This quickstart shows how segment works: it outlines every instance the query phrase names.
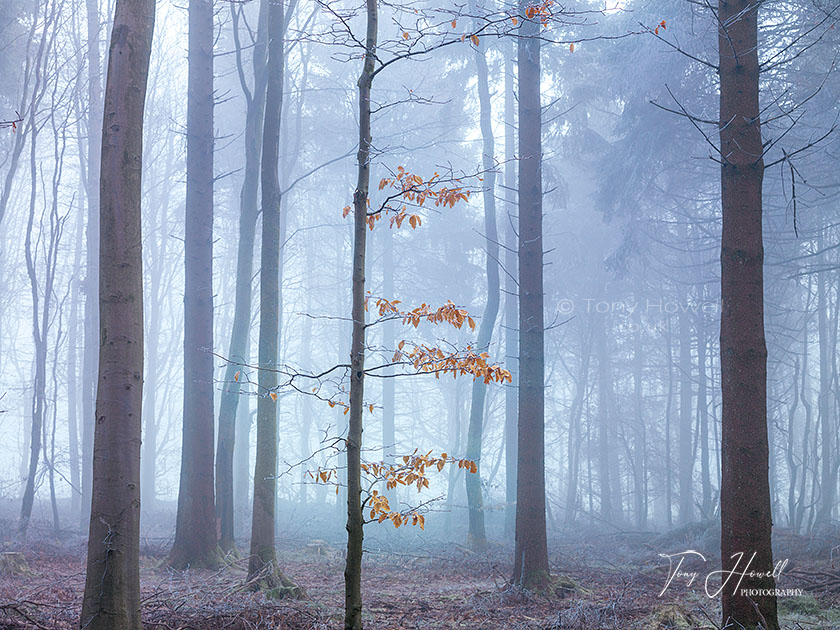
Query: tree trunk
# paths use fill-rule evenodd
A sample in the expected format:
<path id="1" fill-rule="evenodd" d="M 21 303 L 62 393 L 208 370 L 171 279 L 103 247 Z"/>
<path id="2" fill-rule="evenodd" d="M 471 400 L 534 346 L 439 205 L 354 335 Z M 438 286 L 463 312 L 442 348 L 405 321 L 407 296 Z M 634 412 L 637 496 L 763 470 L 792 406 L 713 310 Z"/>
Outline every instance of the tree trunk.
<path id="1" fill-rule="evenodd" d="M 544 318 L 542 221 L 540 61 L 539 17 L 520 21 L 518 45 L 519 115 L 519 231 L 518 256 L 519 299 L 519 365 L 517 501 L 514 570 L 513 581 L 527 588 L 542 588 L 549 577 L 546 533 L 544 413 Z M 526 0 L 521 0 L 521 11 L 524 15 L 530 3 Z"/>
<path id="2" fill-rule="evenodd" d="M 505 158 L 504 175 L 505 197 L 505 277 L 505 366 L 511 374 L 512 380 L 505 388 L 505 535 L 507 539 L 513 538 L 515 530 L 516 496 L 518 389 L 518 306 L 517 267 L 517 245 L 514 227 L 517 218 L 516 197 L 515 120 L 514 69 L 510 53 L 505 58 Z"/>
<path id="3" fill-rule="evenodd" d="M 679 375 L 680 383 L 679 406 L 679 429 L 678 433 L 679 447 L 679 516 L 678 520 L 681 525 L 691 522 L 694 517 L 693 490 L 692 410 L 692 371 L 690 321 L 687 313 L 683 312 L 678 316 L 679 322 Z M 684 292 L 681 297 L 681 302 L 685 304 L 687 297 Z"/>
<path id="4" fill-rule="evenodd" d="M 29 114 L 28 127 L 30 138 L 30 188 L 28 218 L 25 236 L 25 256 L 27 272 L 30 282 L 32 305 L 32 325 L 33 343 L 35 350 L 35 378 L 33 386 L 29 463 L 22 503 L 18 529 L 20 535 L 25 537 L 31 516 L 34 502 L 36 478 L 43 439 L 42 433 L 44 424 L 46 389 L 47 332 L 44 324 L 49 322 L 49 303 L 53 292 L 44 290 L 44 303 L 41 305 L 41 296 L 36 267 L 36 254 L 33 250 L 33 233 L 36 209 L 38 173 L 36 148 L 38 132 L 35 117 L 37 112 L 33 109 Z M 36 69 L 36 75 L 40 83 L 40 64 Z M 37 248 L 42 235 L 37 235 L 35 246 Z"/>
<path id="5" fill-rule="evenodd" d="M 600 516 L 604 523 L 612 523 L 616 519 L 613 510 L 613 489 L 611 485 L 611 473 L 610 469 L 611 449 L 610 445 L 611 429 L 611 407 L 612 388 L 607 341 L 608 333 L 606 315 L 603 315 L 604 324 L 596 333 L 598 337 L 598 442 L 599 449 L 598 456 L 598 469 L 600 500 Z"/>
<path id="6" fill-rule="evenodd" d="M 484 174 L 482 193 L 484 215 L 485 247 L 485 270 L 487 281 L 487 297 L 478 333 L 477 348 L 478 352 L 488 352 L 500 304 L 499 251 L 495 196 L 495 145 L 492 126 L 492 116 L 484 40 L 480 39 L 475 49 L 475 55 L 482 141 L 482 163 Z M 469 513 L 469 529 L 467 545 L 475 550 L 484 550 L 487 544 L 484 517 L 481 478 L 481 456 L 487 385 L 481 378 L 473 380 L 472 387 L 469 420 L 465 458 L 476 463 L 477 471 L 473 474 L 466 474 L 465 479 Z"/>
<path id="7" fill-rule="evenodd" d="M 741 553 L 745 562 L 755 555 L 749 568 L 761 574 L 772 571 L 771 527 L 772 523 L 768 474 L 768 445 L 766 413 L 766 352 L 764 325 L 762 211 L 763 150 L 760 128 L 758 42 L 758 0 L 721 0 L 718 7 L 719 41 L 721 186 L 722 200 L 721 287 L 722 306 L 720 341 L 722 397 L 722 421 L 721 554 L 723 571 L 735 571 Z M 747 574 L 736 589 L 729 585 L 722 590 L 723 623 L 754 630 L 760 626 L 766 630 L 779 630 L 775 596 L 762 594 L 746 597 L 741 589 L 774 589 L 773 577 L 757 577 Z"/>
<path id="8" fill-rule="evenodd" d="M 152 0 L 117 0 L 109 57 L 103 125 L 101 191 L 100 309 L 101 335 L 93 460 L 92 496 L 85 589 L 80 624 L 85 630 L 140 630 L 139 537 L 140 505 L 140 463 L 143 357 L 143 298 L 141 213 L 142 132 L 144 107 L 156 3 Z"/>
<path id="9" fill-rule="evenodd" d="M 278 383 L 277 371 L 279 315 L 280 210 L 281 196 L 278 174 L 280 131 L 283 91 L 283 39 L 284 3 L 265 0 L 269 3 L 267 32 L 268 36 L 267 86 L 261 160 L 262 210 L 260 293 L 260 319 L 258 359 L 260 369 L 258 377 L 259 393 L 257 412 L 257 442 L 248 579 L 277 597 L 302 595 L 302 591 L 278 570 L 275 546 L 275 525 L 276 479 L 278 437 L 276 392 Z"/>
<path id="10" fill-rule="evenodd" d="M 567 464 L 566 507 L 565 522 L 568 527 L 572 527 L 575 522 L 578 504 L 579 466 L 582 439 L 581 434 L 581 421 L 586 400 L 587 386 L 590 369 L 592 338 L 592 332 L 587 330 L 586 326 L 581 326 L 582 337 L 581 342 L 580 371 L 576 385 L 576 390 L 570 413 L 570 423 L 567 453 L 568 459 Z"/>
<path id="11" fill-rule="evenodd" d="M 819 272 L 817 279 L 817 296 L 819 359 L 819 383 L 818 412 L 820 432 L 820 495 L 814 524 L 822 524 L 831 520 L 835 497 L 836 480 L 833 467 L 835 444 L 831 397 L 831 381 L 830 336 L 828 310 L 828 286 L 825 272 Z M 822 244 L 821 237 L 819 250 Z"/>
<path id="12" fill-rule="evenodd" d="M 709 445 L 709 433 L 708 429 L 709 419 L 707 400 L 706 352 L 707 348 L 705 313 L 701 310 L 698 314 L 696 321 L 697 355 L 698 371 L 697 406 L 697 412 L 699 417 L 700 435 L 700 460 L 702 493 L 701 514 L 703 519 L 711 518 L 713 513 Z"/>
<path id="13" fill-rule="evenodd" d="M 647 445 L 643 393 L 644 361 L 642 331 L 641 291 L 639 282 L 636 288 L 636 301 L 637 305 L 633 346 L 633 399 L 634 403 L 633 448 L 634 511 L 636 527 L 640 530 L 646 529 L 648 516 L 647 491 L 646 452 Z M 641 269 L 636 271 L 641 274 Z"/>
<path id="14" fill-rule="evenodd" d="M 99 0 L 86 0 L 88 83 L 87 207 L 88 217 L 86 232 L 86 274 L 84 282 L 85 304 L 84 344 L 82 378 L 82 508 L 80 524 L 82 529 L 87 528 L 91 507 L 93 447 L 95 428 L 94 424 L 99 352 L 99 285 L 98 270 L 100 227 L 100 161 L 103 129 L 102 124 L 101 63 L 99 33 L 100 29 Z"/>
<path id="15" fill-rule="evenodd" d="M 245 134 L 245 174 L 240 194 L 239 239 L 237 249 L 237 262 L 234 313 L 228 357 L 229 362 L 225 369 L 224 384 L 220 399 L 218 437 L 216 460 L 216 516 L 220 525 L 220 546 L 225 552 L 234 548 L 234 455 L 236 439 L 236 417 L 241 394 L 241 382 L 235 375 L 244 368 L 240 364 L 250 362 L 247 354 L 251 317 L 253 261 L 258 209 L 259 169 L 261 145 L 261 132 L 265 109 L 265 67 L 267 3 L 261 4 L 253 63 L 254 84 L 252 96 L 243 80 L 242 87 L 246 95 Z M 238 32 L 235 39 L 237 46 L 237 62 L 242 66 Z M 234 20 L 234 28 L 238 28 L 238 20 Z M 248 437 L 246 433 L 244 439 L 247 445 Z M 238 9 L 232 5 L 233 12 Z"/>
<path id="16" fill-rule="evenodd" d="M 186 196 L 185 243 L 184 353 L 184 380 L 182 454 L 175 539 L 168 559 L 173 568 L 212 567 L 218 564 L 218 547 L 215 523 L 214 484 L 213 333 L 213 301 L 212 268 L 214 111 L 213 70 L 214 16 L 212 3 L 205 0 L 189 0 Z"/>
<path id="17" fill-rule="evenodd" d="M 345 570 L 345 630 L 362 630 L 361 568 L 363 549 L 363 518 L 361 500 L 361 454 L 363 425 L 365 340 L 366 325 L 365 308 L 365 270 L 367 226 L 367 204 L 370 178 L 371 124 L 371 89 L 373 80 L 378 28 L 378 13 L 377 0 L 366 0 L 366 30 L 364 64 L 357 84 L 359 92 L 359 145 L 357 157 L 357 185 L 353 195 L 354 235 L 352 278 L 352 319 L 350 385 L 350 405 L 346 445 L 347 455 L 347 550 Z"/>
<path id="18" fill-rule="evenodd" d="M 672 453 L 671 420 L 673 401 L 674 379 L 672 337 L 670 325 L 670 320 L 668 318 L 666 336 L 666 363 L 668 371 L 668 384 L 665 414 L 665 508 L 665 517 L 667 528 L 671 529 L 673 525 L 672 468 Z"/>
<path id="19" fill-rule="evenodd" d="M 82 267 L 81 260 L 83 249 L 83 218 L 81 214 L 77 219 L 76 228 L 70 315 L 69 321 L 67 361 L 67 401 L 68 439 L 71 494 L 71 517 L 75 523 L 81 511 L 81 476 L 79 454 L 79 424 L 78 371 L 79 321 L 78 317 L 81 289 L 80 275 Z"/>

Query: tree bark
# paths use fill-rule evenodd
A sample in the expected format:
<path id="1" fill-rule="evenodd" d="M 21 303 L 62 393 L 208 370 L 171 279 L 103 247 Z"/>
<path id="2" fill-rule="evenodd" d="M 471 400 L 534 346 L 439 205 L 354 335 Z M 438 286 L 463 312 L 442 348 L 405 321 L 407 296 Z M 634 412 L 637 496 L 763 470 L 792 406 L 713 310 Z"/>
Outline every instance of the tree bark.
<path id="1" fill-rule="evenodd" d="M 240 195 L 239 239 L 237 249 L 237 259 L 234 313 L 228 356 L 229 362 L 225 370 L 224 383 L 220 399 L 218 437 L 216 460 L 216 516 L 220 525 L 220 546 L 225 552 L 234 548 L 234 453 L 236 441 L 236 416 L 241 394 L 241 381 L 234 376 L 243 369 L 240 364 L 249 362 L 247 351 L 251 317 L 253 261 L 257 219 L 262 125 L 265 111 L 265 71 L 267 3 L 260 5 L 260 13 L 253 55 L 253 68 L 254 82 L 253 93 L 249 92 L 245 80 L 240 79 L 246 96 L 245 135 L 245 173 Z M 237 62 L 241 68 L 239 37 L 236 33 Z M 248 434 L 240 437 L 248 443 Z M 234 28 L 238 28 L 238 21 L 234 20 Z M 232 11 L 239 10 L 232 4 Z"/>
<path id="2" fill-rule="evenodd" d="M 482 163 L 484 174 L 482 193 L 484 216 L 485 248 L 485 270 L 487 282 L 487 297 L 478 332 L 477 349 L 480 353 L 488 351 L 500 305 L 499 251 L 495 196 L 495 144 L 492 126 L 492 116 L 487 64 L 484 40 L 479 39 L 475 54 L 480 123 L 482 139 Z M 468 546 L 475 550 L 484 550 L 487 544 L 484 517 L 481 481 L 481 455 L 487 386 L 483 379 L 473 379 L 465 458 L 476 463 L 477 471 L 473 474 L 466 474 L 465 479 L 469 516 Z"/>
<path id="3" fill-rule="evenodd" d="M 818 410 L 820 433 L 820 495 L 814 524 L 822 524 L 831 521 L 835 501 L 836 479 L 834 463 L 835 443 L 831 385 L 832 369 L 830 354 L 830 338 L 828 304 L 828 290 L 826 274 L 823 270 L 817 277 L 817 296 L 819 359 L 819 383 Z M 821 237 L 819 250 L 822 244 Z"/>
<path id="4" fill-rule="evenodd" d="M 606 315 L 603 315 L 603 326 L 597 330 L 598 342 L 598 466 L 600 509 L 600 516 L 604 523 L 612 523 L 616 519 L 613 510 L 613 495 L 615 490 L 612 486 L 611 461 L 611 447 L 610 440 L 613 427 L 611 416 L 612 385 L 610 371 L 609 353 L 607 345 L 607 337 L 608 333 Z"/>
<path id="5" fill-rule="evenodd" d="M 636 527 L 640 530 L 646 530 L 648 514 L 646 452 L 647 444 L 646 425 L 644 415 L 643 384 L 644 372 L 644 361 L 642 331 L 641 288 L 639 281 L 636 288 L 636 312 L 633 348 L 633 399 L 634 403 L 633 444 L 634 515 Z M 641 274 L 641 269 L 636 272 Z"/>
<path id="6" fill-rule="evenodd" d="M 693 488 L 692 412 L 692 371 L 690 321 L 687 313 L 683 312 L 678 316 L 679 334 L 679 380 L 680 384 L 679 403 L 679 429 L 678 433 L 679 451 L 678 483 L 679 487 L 679 514 L 678 521 L 681 525 L 691 522 L 694 517 Z M 687 297 L 683 292 L 681 300 L 684 305 Z"/>
<path id="7" fill-rule="evenodd" d="M 703 519 L 711 518 L 713 513 L 710 462 L 709 437 L 709 418 L 707 396 L 706 352 L 707 348 L 705 313 L 701 310 L 698 314 L 696 321 L 697 355 L 698 373 L 697 402 L 697 413 L 699 417 L 700 438 L 700 460 L 702 497 L 701 514 Z"/>
<path id="8" fill-rule="evenodd" d="M 371 89 L 374 76 L 378 27 L 378 11 L 377 0 L 366 0 L 366 30 L 364 64 L 358 81 L 359 101 L 359 144 L 357 156 L 357 184 L 353 197 L 353 233 L 352 300 L 352 327 L 350 361 L 350 404 L 346 445 L 347 457 L 347 551 L 344 575 L 345 581 L 345 630 L 362 630 L 361 568 L 363 551 L 363 520 L 361 494 L 361 455 L 363 423 L 366 314 L 365 305 L 365 271 L 367 224 L 367 203 L 369 192 L 372 133 L 371 128 Z"/>
<path id="9" fill-rule="evenodd" d="M 140 630 L 139 537 L 140 505 L 140 462 L 143 366 L 143 299 L 141 211 L 142 132 L 144 107 L 154 22 L 154 0 L 117 0 L 110 48 L 103 123 L 100 223 L 101 230 L 100 287 L 101 338 L 93 460 L 92 496 L 85 589 L 80 624 L 85 630 Z"/>
<path id="10" fill-rule="evenodd" d="M 505 60 L 505 96 L 504 100 L 505 130 L 505 160 L 504 175 L 505 197 L 505 280 L 505 362 L 512 379 L 505 389 L 505 536 L 509 539 L 515 535 L 516 493 L 518 394 L 518 297 L 517 274 L 517 245 L 514 227 L 517 217 L 516 195 L 515 120 L 514 70 L 511 50 Z"/>
<path id="11" fill-rule="evenodd" d="M 213 331 L 212 243 L 213 238 L 214 132 L 213 54 L 214 28 L 213 4 L 204 0 L 189 0 L 189 11 L 186 188 L 184 334 L 184 382 L 182 452 L 175 539 L 169 557 L 170 566 L 177 568 L 217 566 L 219 559 L 215 519 L 214 486 Z"/>
<path id="12" fill-rule="evenodd" d="M 519 126 L 519 226 L 518 260 L 519 294 L 519 363 L 517 501 L 514 568 L 513 581 L 527 588 L 543 588 L 549 577 L 546 531 L 544 404 L 544 317 L 542 221 L 540 61 L 539 17 L 532 19 L 522 19 L 519 28 L 518 48 Z M 521 0 L 521 14 L 526 14 L 529 1 Z"/>
<path id="13" fill-rule="evenodd" d="M 718 8 L 719 42 L 721 187 L 722 197 L 721 290 L 722 306 L 720 340 L 722 396 L 722 421 L 721 554 L 723 571 L 735 571 L 740 553 L 745 555 L 744 563 L 754 555 L 750 568 L 759 573 L 772 571 L 771 527 L 772 522 L 768 473 L 768 447 L 766 405 L 766 351 L 764 325 L 762 213 L 763 150 L 760 127 L 758 39 L 758 0 L 720 0 Z M 746 575 L 738 588 L 726 587 L 722 590 L 723 623 L 754 630 L 760 626 L 766 630 L 779 630 L 775 595 L 744 596 L 742 589 L 774 589 L 774 578 Z"/>
<path id="14" fill-rule="evenodd" d="M 273 597 L 302 596 L 302 591 L 278 570 L 275 546 L 275 519 L 278 434 L 276 393 L 278 382 L 277 372 L 279 315 L 280 216 L 281 194 L 278 173 L 280 131 L 283 91 L 284 44 L 282 36 L 284 21 L 284 3 L 271 0 L 263 0 L 269 4 L 267 33 L 268 39 L 267 86 L 261 160 L 262 216 L 260 289 L 260 319 L 258 359 L 260 369 L 258 377 L 257 438 L 248 580 L 254 580 L 255 586 L 266 589 Z"/>
<path id="15" fill-rule="evenodd" d="M 99 352 L 99 285 L 98 270 L 100 227 L 100 161 L 103 129 L 102 118 L 101 69 L 99 0 L 86 0 L 88 86 L 87 202 L 88 218 L 86 230 L 86 276 L 84 281 L 85 305 L 84 344 L 82 378 L 82 498 L 81 528 L 85 529 L 89 520 L 91 507 L 93 447 L 95 428 L 94 424 Z"/>

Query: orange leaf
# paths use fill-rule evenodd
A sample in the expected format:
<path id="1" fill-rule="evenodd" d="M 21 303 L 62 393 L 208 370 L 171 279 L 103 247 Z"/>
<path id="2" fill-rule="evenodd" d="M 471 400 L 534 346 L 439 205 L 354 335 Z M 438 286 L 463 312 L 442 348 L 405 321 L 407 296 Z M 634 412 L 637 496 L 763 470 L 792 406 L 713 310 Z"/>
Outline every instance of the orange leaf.
<path id="1" fill-rule="evenodd" d="M 456 21 L 454 18 L 451 23 L 451 26 L 453 29 L 456 28 Z"/>
<path id="2" fill-rule="evenodd" d="M 571 43 L 569 47 L 570 52 L 573 53 L 575 49 L 575 47 L 574 43 Z"/>
<path id="3" fill-rule="evenodd" d="M 274 402 L 276 402 L 278 397 L 276 393 L 271 391 L 270 396 Z"/>
<path id="4" fill-rule="evenodd" d="M 349 215 L 351 208 L 349 205 L 343 208 L 343 218 L 345 218 Z"/>
<path id="5" fill-rule="evenodd" d="M 474 34 L 470 38 L 472 42 L 475 46 L 478 46 L 479 44 L 479 38 L 478 36 Z"/>
<path id="6" fill-rule="evenodd" d="M 234 381 L 237 382 L 238 382 L 240 376 L 240 372 L 238 371 L 237 371 L 234 376 Z"/>
<path id="7" fill-rule="evenodd" d="M 403 32 L 402 35 L 403 39 L 407 40 L 410 37 L 408 33 L 407 32 Z"/>

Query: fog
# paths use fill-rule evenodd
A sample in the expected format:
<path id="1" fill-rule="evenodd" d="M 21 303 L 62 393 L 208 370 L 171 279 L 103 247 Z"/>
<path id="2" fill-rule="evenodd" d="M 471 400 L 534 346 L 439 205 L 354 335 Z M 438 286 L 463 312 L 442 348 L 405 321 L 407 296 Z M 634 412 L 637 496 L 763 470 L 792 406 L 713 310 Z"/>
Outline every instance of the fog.
<path id="1" fill-rule="evenodd" d="M 835 554 L 840 543 L 840 449 L 838 173 L 837 3 L 818 0 L 705 2 L 542 3 L 214 0 L 27 0 L 0 6 L 0 514 L 2 623 L 12 627 L 80 627 L 100 628 L 177 627 L 352 628 L 370 627 L 627 628 L 714 627 L 840 628 Z M 741 551 L 767 569 L 784 559 L 797 568 L 775 582 L 802 593 L 776 596 L 704 596 L 696 583 L 662 588 L 681 552 L 703 553 L 699 581 Z M 93 603 L 94 549 L 105 531 L 126 565 L 146 596 Z M 410 598 L 432 602 L 449 588 L 462 604 L 431 613 Z M 127 329 L 113 313 L 118 303 L 143 309 Z M 76 585 L 65 593 L 42 581 L 55 570 Z M 142 59 L 151 14 L 156 14 L 148 68 Z M 409 570 L 430 575 L 415 585 L 393 577 Z M 204 598 L 176 613 L 187 588 Z M 639 600 L 636 610 L 622 600 L 621 583 Z M 20 552 L 32 568 L 18 572 L 11 557 Z M 139 247 L 132 227 L 131 208 L 140 211 Z M 278 609 L 276 597 L 302 600 Z"/>

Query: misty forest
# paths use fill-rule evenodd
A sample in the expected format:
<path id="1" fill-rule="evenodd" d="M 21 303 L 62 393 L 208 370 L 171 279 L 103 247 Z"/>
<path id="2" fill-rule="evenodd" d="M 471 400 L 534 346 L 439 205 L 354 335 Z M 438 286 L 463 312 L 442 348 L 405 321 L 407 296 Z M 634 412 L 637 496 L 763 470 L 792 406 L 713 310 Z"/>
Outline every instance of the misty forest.
<path id="1" fill-rule="evenodd" d="M 0 628 L 107 630 L 507 629 L 512 630 L 840 630 L 840 37 L 838 0 L 367 0 L 1 0 L 0 25 Z"/>

